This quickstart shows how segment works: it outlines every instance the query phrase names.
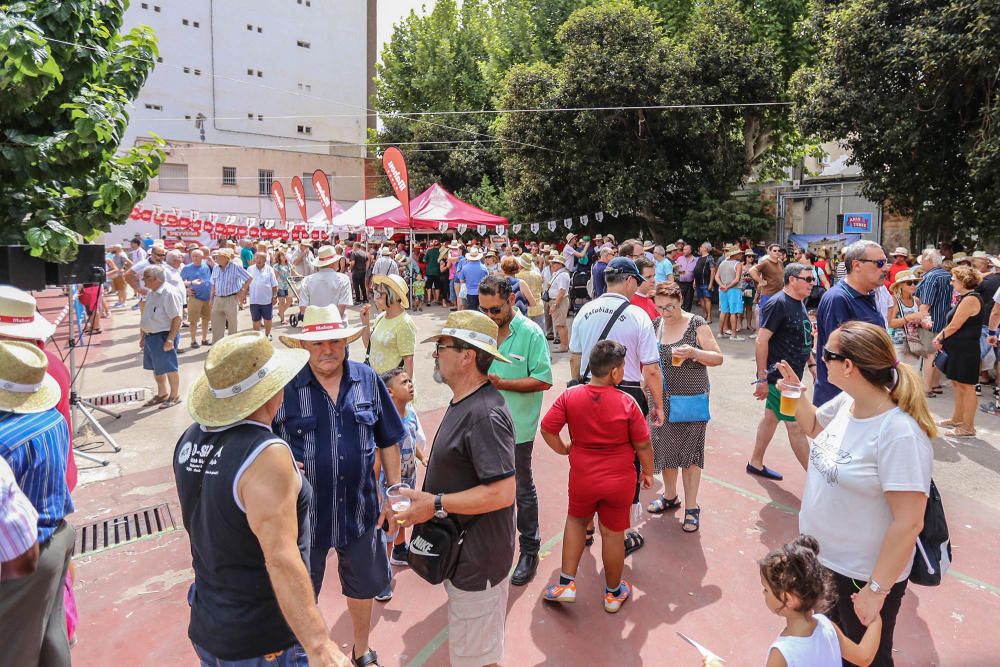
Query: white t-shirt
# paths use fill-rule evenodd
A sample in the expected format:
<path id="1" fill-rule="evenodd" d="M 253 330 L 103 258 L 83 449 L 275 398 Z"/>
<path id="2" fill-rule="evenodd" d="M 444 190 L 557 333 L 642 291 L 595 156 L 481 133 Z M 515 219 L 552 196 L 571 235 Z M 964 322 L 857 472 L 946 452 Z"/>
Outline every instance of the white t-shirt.
<path id="1" fill-rule="evenodd" d="M 606 339 L 618 342 L 627 348 L 625 363 L 624 381 L 639 382 L 642 378 L 642 364 L 659 364 L 659 354 L 654 330 L 649 315 L 638 306 L 630 305 L 622 312 Z M 590 353 L 604 329 L 609 319 L 626 299 L 623 295 L 608 292 L 596 299 L 585 304 L 578 313 L 573 322 L 569 347 L 570 353 L 581 354 L 581 372 L 588 363 Z"/>
<path id="2" fill-rule="evenodd" d="M 576 261 L 576 248 L 568 243 L 564 246 L 563 255 L 566 263 L 565 265 L 567 270 L 571 272 L 575 271 Z"/>
<path id="3" fill-rule="evenodd" d="M 568 299 L 570 295 L 571 285 L 570 273 L 564 269 L 553 274 L 549 288 L 549 294 L 552 300 L 555 301 L 561 290 L 566 291 L 562 298 Z"/>
<path id="4" fill-rule="evenodd" d="M 303 281 L 299 294 L 299 305 L 303 308 L 309 305 L 325 307 L 332 305 L 353 305 L 353 297 L 351 283 L 347 275 L 333 270 L 324 268 L 309 276 Z"/>
<path id="5" fill-rule="evenodd" d="M 882 315 L 885 327 L 888 327 L 888 313 L 895 301 L 894 298 L 884 284 L 880 284 L 875 291 L 875 295 L 876 305 L 880 314 Z"/>
<path id="6" fill-rule="evenodd" d="M 779 636 L 772 644 L 770 648 L 776 648 L 783 656 L 788 667 L 842 667 L 842 656 L 838 637 L 833 624 L 824 614 L 814 614 L 813 618 L 818 622 L 812 635 L 808 637 L 786 636 Z"/>
<path id="7" fill-rule="evenodd" d="M 249 290 L 249 303 L 252 305 L 265 305 L 273 303 L 273 288 L 278 287 L 278 282 L 273 269 L 267 265 L 261 270 L 257 268 L 256 264 L 251 264 L 247 270 L 252 279 Z"/>
<path id="8" fill-rule="evenodd" d="M 898 408 L 868 419 L 855 419 L 850 412 L 854 400 L 843 392 L 819 408 L 815 416 L 824 429 L 811 444 L 806 483 L 799 518 L 799 532 L 814 536 L 820 544 L 819 560 L 823 565 L 840 574 L 862 581 L 870 579 L 885 535 L 893 518 L 884 492 L 929 492 L 933 460 L 931 441 L 912 417 Z M 908 577 L 912 562 L 912 554 L 896 581 L 903 581 Z"/>

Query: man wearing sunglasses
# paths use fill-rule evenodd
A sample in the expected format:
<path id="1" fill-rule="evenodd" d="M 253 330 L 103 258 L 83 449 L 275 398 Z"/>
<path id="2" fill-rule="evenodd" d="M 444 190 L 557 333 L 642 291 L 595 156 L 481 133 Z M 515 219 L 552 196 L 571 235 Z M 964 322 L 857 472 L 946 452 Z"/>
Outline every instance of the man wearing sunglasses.
<path id="1" fill-rule="evenodd" d="M 158 243 L 151 246 L 149 253 L 145 259 L 133 264 L 130 271 L 126 273 L 124 277 L 126 281 L 139 297 L 139 302 L 133 309 L 143 311 L 145 306 L 146 298 L 150 291 L 145 285 L 143 279 L 143 273 L 146 268 L 150 266 L 157 266 L 164 267 L 167 254 L 166 248 L 162 244 Z"/>
<path id="2" fill-rule="evenodd" d="M 863 321 L 885 328 L 885 320 L 877 304 L 875 291 L 884 280 L 888 260 L 882 247 L 873 241 L 861 240 L 846 247 L 844 253 L 845 278 L 824 294 L 817 310 L 817 354 L 821 354 L 831 333 L 844 322 L 855 320 Z M 817 379 L 813 399 L 814 406 L 821 406 L 842 391 L 827 381 L 827 365 L 819 358 Z"/>

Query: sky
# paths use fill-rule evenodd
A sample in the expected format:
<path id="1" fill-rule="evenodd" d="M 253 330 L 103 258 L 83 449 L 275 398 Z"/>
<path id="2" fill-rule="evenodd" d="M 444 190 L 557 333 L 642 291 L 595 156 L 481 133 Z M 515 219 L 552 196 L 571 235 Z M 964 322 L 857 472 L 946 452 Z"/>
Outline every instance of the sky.
<path id="1" fill-rule="evenodd" d="M 377 35 L 379 42 L 379 55 L 383 44 L 392 36 L 393 25 L 406 16 L 412 10 L 416 10 L 419 15 L 425 6 L 427 13 L 434 7 L 434 0 L 377 0 Z"/>

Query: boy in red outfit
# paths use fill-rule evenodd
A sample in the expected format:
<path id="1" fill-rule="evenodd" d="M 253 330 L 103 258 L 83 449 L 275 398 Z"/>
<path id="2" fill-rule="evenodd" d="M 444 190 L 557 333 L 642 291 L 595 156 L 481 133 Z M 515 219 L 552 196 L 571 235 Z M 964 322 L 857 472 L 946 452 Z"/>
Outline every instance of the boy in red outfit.
<path id="1" fill-rule="evenodd" d="M 615 341 L 605 340 L 597 343 L 591 352 L 589 366 L 592 376 L 590 383 L 572 387 L 558 398 L 541 422 L 541 434 L 546 443 L 558 454 L 568 455 L 570 460 L 569 503 L 562 548 L 562 569 L 558 582 L 547 587 L 543 599 L 554 602 L 574 602 L 576 597 L 575 577 L 585 545 L 586 529 L 596 512 L 599 519 L 606 584 L 604 605 L 607 612 L 616 613 L 631 593 L 631 585 L 622 578 L 624 563 L 624 533 L 629 527 L 631 506 L 635 490 L 635 474 L 634 460 L 637 454 L 642 467 L 640 478 L 643 489 L 652 485 L 653 458 L 648 427 L 640 408 L 632 397 L 616 388 L 624 376 L 625 347 Z M 559 434 L 568 424 L 571 441 L 566 443 Z"/>

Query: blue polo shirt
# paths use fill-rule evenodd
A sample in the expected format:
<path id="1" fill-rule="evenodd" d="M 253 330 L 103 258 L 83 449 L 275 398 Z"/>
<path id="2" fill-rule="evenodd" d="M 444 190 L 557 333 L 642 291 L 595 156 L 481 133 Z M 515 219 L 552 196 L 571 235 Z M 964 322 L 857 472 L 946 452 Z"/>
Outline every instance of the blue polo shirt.
<path id="1" fill-rule="evenodd" d="M 607 262 L 599 261 L 594 264 L 592 271 L 592 281 L 593 291 L 592 298 L 596 299 L 602 295 L 607 291 L 607 286 L 604 272 L 607 267 Z"/>
<path id="2" fill-rule="evenodd" d="M 193 264 L 186 265 L 182 268 L 180 273 L 182 280 L 188 282 L 196 280 L 202 280 L 201 285 L 191 285 L 190 287 L 194 293 L 194 297 L 205 302 L 210 300 L 212 270 L 205 262 L 200 267 Z"/>
<path id="3" fill-rule="evenodd" d="M 467 295 L 477 296 L 480 282 L 489 274 L 481 261 L 466 260 L 459 270 L 461 279 L 465 282 L 467 290 Z"/>
<path id="4" fill-rule="evenodd" d="M 813 402 L 818 408 L 842 391 L 827 381 L 827 369 L 822 357 L 822 352 L 831 333 L 843 323 L 854 320 L 864 321 L 883 328 L 885 324 L 877 306 L 874 292 L 863 294 L 851 287 L 845 280 L 837 283 L 822 296 L 817 311 L 817 381 L 814 392 Z"/>
<path id="5" fill-rule="evenodd" d="M 313 501 L 310 507 L 310 524 L 312 528 L 312 546 L 319 548 L 345 547 L 376 524 L 380 511 L 374 467 L 377 448 L 391 447 L 404 438 L 405 429 L 383 382 L 368 365 L 346 360 L 336 404 L 332 401 L 307 364 L 285 388 L 284 402 L 273 422 L 273 430 L 289 444 L 296 460 L 304 464 L 305 474 L 313 489 Z"/>

